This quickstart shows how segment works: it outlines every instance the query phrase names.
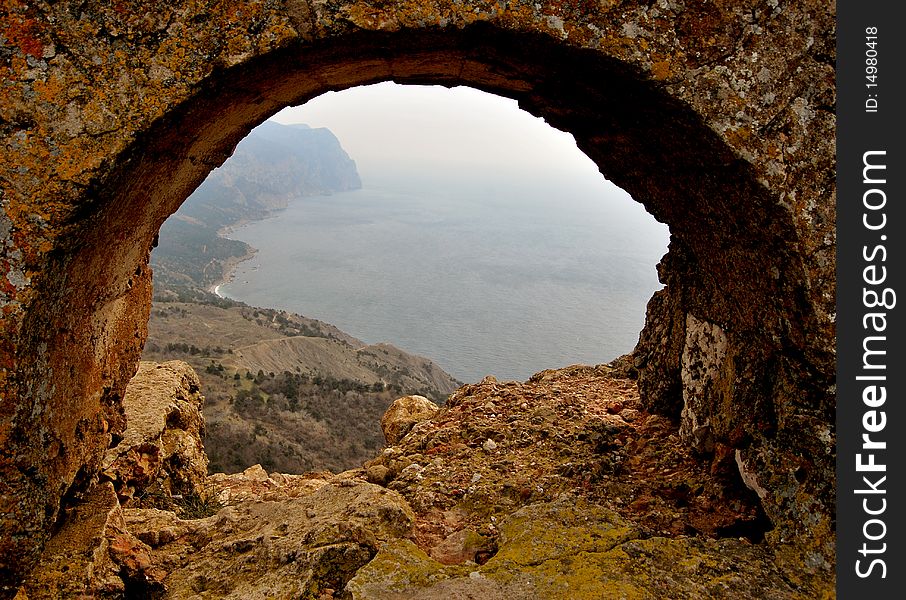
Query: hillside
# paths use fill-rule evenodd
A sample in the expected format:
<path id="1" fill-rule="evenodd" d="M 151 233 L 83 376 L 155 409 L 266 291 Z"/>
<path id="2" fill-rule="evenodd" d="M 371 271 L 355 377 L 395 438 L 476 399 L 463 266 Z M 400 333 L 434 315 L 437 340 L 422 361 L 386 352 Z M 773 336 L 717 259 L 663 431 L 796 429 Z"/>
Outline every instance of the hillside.
<path id="1" fill-rule="evenodd" d="M 201 377 L 207 433 L 204 446 L 211 460 L 211 471 L 235 472 L 257 463 L 281 472 L 300 473 L 321 468 L 337 472 L 358 466 L 383 446 L 380 417 L 395 398 L 409 394 L 424 395 L 440 403 L 461 384 L 429 360 L 409 354 L 388 344 L 368 345 L 326 323 L 277 310 L 256 308 L 220 301 L 219 305 L 194 303 L 154 302 L 144 359 L 162 361 L 177 358 L 190 363 Z"/>

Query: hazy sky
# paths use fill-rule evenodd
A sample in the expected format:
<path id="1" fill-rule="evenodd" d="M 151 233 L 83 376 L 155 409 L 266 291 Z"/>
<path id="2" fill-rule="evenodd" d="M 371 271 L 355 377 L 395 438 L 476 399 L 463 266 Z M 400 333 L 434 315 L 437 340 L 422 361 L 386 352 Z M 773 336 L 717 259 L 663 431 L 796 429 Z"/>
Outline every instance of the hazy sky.
<path id="1" fill-rule="evenodd" d="M 305 123 L 314 127 L 327 127 L 335 133 L 351 157 L 355 160 L 364 179 L 377 170 L 403 165 L 413 168 L 471 168 L 481 166 L 510 173 L 535 173 L 539 171 L 596 174 L 598 168 L 577 148 L 572 135 L 551 128 L 543 121 L 518 108 L 516 101 L 492 95 L 467 87 L 446 88 L 438 86 L 403 86 L 387 82 L 321 95 L 302 106 L 287 108 L 272 119 L 281 123 Z"/>

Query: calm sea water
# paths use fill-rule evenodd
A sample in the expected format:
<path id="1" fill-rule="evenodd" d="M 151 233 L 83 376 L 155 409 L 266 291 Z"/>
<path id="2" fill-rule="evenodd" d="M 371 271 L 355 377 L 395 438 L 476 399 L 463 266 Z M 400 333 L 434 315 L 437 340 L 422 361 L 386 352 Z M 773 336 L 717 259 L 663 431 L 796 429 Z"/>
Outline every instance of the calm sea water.
<path id="1" fill-rule="evenodd" d="M 254 258 L 238 266 L 233 282 L 220 287 L 219 294 L 254 305 L 286 309 L 328 322 L 369 343 L 385 341 L 432 359 L 457 378 L 473 382 L 491 373 L 499 378 L 523 380 L 539 370 L 577 363 L 595 364 L 607 361 L 633 349 L 643 324 L 646 302 L 659 286 L 654 267 L 667 248 L 668 232 L 629 197 L 599 176 L 533 179 L 532 175 L 470 177 L 468 182 L 441 175 L 410 176 L 367 181 L 365 189 L 322 197 L 299 198 L 275 217 L 239 228 L 230 235 L 260 250 Z"/>

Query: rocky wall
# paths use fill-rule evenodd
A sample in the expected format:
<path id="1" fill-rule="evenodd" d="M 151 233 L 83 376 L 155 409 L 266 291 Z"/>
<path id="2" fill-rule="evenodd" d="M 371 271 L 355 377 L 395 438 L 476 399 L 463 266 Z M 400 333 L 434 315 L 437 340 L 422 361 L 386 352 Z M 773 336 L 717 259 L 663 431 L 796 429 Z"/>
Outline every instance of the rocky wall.
<path id="1" fill-rule="evenodd" d="M 147 256 L 159 226 L 250 129 L 281 108 L 331 90 L 384 80 L 473 86 L 518 99 L 523 108 L 570 132 L 603 172 L 672 228 L 671 250 L 660 266 L 665 289 L 653 300 L 635 358 L 646 406 L 683 420 L 683 431 L 718 463 L 732 455 L 742 478 L 759 491 L 779 539 L 797 536 L 811 541 L 810 566 L 825 569 L 833 559 L 834 207 L 834 7 L 820 0 L 683 2 L 484 0 L 252 0 L 160 3 L 147 0 L 41 2 L 5 0 L 0 7 L 0 524 L 0 596 L 11 595 L 39 554 L 63 503 L 85 490 L 110 443 L 123 430 L 121 398 L 143 344 L 151 293 Z"/>

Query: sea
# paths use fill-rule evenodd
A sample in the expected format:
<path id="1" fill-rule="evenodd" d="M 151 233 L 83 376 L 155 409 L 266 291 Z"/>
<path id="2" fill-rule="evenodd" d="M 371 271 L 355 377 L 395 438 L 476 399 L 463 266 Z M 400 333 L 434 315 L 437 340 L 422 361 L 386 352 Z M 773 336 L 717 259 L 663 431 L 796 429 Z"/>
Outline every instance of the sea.
<path id="1" fill-rule="evenodd" d="M 483 174 L 409 173 L 368 178 L 360 190 L 296 199 L 274 216 L 236 228 L 228 235 L 258 249 L 253 258 L 238 265 L 231 281 L 218 287 L 218 294 L 256 306 L 280 308 L 330 323 L 368 343 L 386 342 L 432 360 L 456 378 L 473 383 L 490 374 L 502 380 L 524 380 L 542 369 L 607 362 L 633 349 L 643 324 L 647 300 L 660 287 L 655 266 L 666 251 L 670 232 L 630 197 L 598 174 L 562 177 L 547 174 L 490 172 Z"/>

